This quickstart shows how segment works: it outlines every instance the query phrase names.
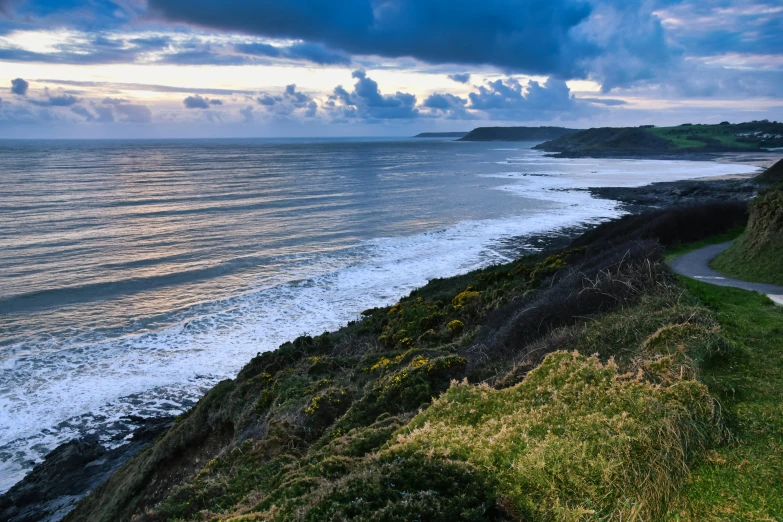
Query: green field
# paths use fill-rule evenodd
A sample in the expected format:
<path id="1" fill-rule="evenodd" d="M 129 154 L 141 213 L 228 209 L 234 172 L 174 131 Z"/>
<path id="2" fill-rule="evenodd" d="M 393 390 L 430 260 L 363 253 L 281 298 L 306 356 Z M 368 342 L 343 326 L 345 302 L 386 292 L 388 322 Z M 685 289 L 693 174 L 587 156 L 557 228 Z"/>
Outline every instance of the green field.
<path id="1" fill-rule="evenodd" d="M 749 122 L 751 123 L 708 125 L 682 125 L 674 127 L 663 127 L 649 128 L 648 130 L 657 136 L 668 140 L 678 148 L 687 149 L 694 149 L 708 147 L 723 147 L 733 149 L 759 150 L 761 148 L 774 148 L 783 146 L 783 124 L 771 122 Z"/>

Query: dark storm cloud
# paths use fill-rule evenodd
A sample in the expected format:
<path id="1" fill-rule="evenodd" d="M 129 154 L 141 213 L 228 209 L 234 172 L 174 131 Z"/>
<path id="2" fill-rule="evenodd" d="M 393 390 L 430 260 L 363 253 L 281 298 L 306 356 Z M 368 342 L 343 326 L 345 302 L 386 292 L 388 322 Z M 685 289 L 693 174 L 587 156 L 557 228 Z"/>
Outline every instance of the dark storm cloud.
<path id="1" fill-rule="evenodd" d="M 434 63 L 490 64 L 510 69 L 547 74 L 556 73 L 572 76 L 581 74 L 579 60 L 593 55 L 599 50 L 587 40 L 574 38 L 570 31 L 588 18 L 592 9 L 588 2 L 581 0 L 552 0 L 545 2 L 529 0 L 487 0 L 483 2 L 455 2 L 451 0 L 433 0 L 426 2 L 411 0 L 344 0 L 337 2 L 298 0 L 272 0 L 265 2 L 246 0 L 228 0 L 219 4 L 208 0 L 149 0 L 151 12 L 168 20 L 272 37 L 304 40 L 355 54 L 401 57 L 408 56 Z"/>
<path id="2" fill-rule="evenodd" d="M 13 28 L 42 28 L 65 27 L 82 30 L 96 32 L 123 25 L 133 18 L 143 13 L 144 8 L 142 3 L 135 1 L 93 0 L 87 2 L 81 0 L 0 0 L 0 13 L 5 8 L 5 13 L 13 22 Z"/>
<path id="3" fill-rule="evenodd" d="M 113 63 L 131 63 L 137 59 L 137 52 L 132 49 L 105 48 L 91 47 L 83 49 L 68 50 L 49 53 L 41 53 L 15 48 L 0 48 L 0 61 L 65 64 L 72 65 L 89 65 Z"/>
<path id="4" fill-rule="evenodd" d="M 351 63 L 351 58 L 344 53 L 333 51 L 319 44 L 302 42 L 287 46 L 275 46 L 263 43 L 243 43 L 235 45 L 235 50 L 241 53 L 258 56 L 263 56 L 273 58 L 278 58 L 307 61 L 322 65 L 347 65 Z"/>
<path id="5" fill-rule="evenodd" d="M 21 78 L 16 78 L 11 81 L 11 93 L 21 96 L 26 96 L 29 88 L 29 83 Z"/>
<path id="6" fill-rule="evenodd" d="M 242 56 L 214 52 L 210 49 L 202 49 L 204 50 L 182 51 L 165 55 L 155 63 L 182 65 L 226 65 L 230 66 L 247 65 L 255 63 L 252 59 Z"/>
<path id="7" fill-rule="evenodd" d="M 468 73 L 461 74 L 457 73 L 456 74 L 452 74 L 448 75 L 448 78 L 456 82 L 465 84 L 469 82 L 471 77 L 472 76 Z"/>

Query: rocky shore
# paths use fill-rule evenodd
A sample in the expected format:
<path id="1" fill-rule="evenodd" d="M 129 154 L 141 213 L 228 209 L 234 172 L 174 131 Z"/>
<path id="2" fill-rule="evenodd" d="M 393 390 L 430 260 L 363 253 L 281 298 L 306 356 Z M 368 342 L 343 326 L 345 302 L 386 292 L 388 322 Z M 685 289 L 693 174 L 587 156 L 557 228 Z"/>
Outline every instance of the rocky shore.
<path id="1" fill-rule="evenodd" d="M 173 424 L 174 417 L 129 419 L 141 427 L 129 434 L 128 443 L 111 450 L 102 445 L 95 436 L 72 440 L 57 447 L 21 481 L 0 497 L 0 520 L 7 522 L 20 522 L 59 521 L 86 495 L 104 482 L 110 475 Z"/>

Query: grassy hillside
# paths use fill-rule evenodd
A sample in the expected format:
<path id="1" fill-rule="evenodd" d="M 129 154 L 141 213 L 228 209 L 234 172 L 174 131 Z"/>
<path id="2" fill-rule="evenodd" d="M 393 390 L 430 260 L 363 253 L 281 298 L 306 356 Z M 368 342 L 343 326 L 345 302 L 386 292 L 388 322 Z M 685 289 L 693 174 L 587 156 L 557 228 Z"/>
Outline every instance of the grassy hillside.
<path id="1" fill-rule="evenodd" d="M 731 247 L 712 262 L 711 266 L 719 271 L 745 280 L 783 285 L 783 183 L 762 192 L 750 205 L 750 217 L 747 228 Z"/>
<path id="2" fill-rule="evenodd" d="M 567 156 L 601 156 L 624 155 L 633 156 L 742 151 L 756 151 L 770 148 L 783 147 L 783 123 L 763 121 L 740 123 L 742 124 L 696 125 L 686 124 L 674 127 L 597 128 L 566 135 L 535 147 L 541 150 L 560 153 Z"/>
<path id="3" fill-rule="evenodd" d="M 769 168 L 764 172 L 756 177 L 755 181 L 759 183 L 771 185 L 783 183 L 783 159 L 782 159 Z"/>
<path id="4" fill-rule="evenodd" d="M 778 469 L 783 438 L 776 423 L 770 433 L 759 433 L 766 410 L 757 414 L 727 408 L 757 407 L 754 395 L 733 395 L 732 371 L 753 345 L 753 332 L 738 331 L 746 325 L 676 279 L 662 261 L 662 247 L 703 239 L 701 223 L 710 223 L 710 233 L 726 232 L 744 221 L 744 205 L 721 204 L 631 217 L 599 227 L 564 251 L 533 256 L 451 279 L 435 280 L 393 306 L 369 311 L 340 331 L 298 339 L 253 359 L 234 380 L 221 382 L 165 434 L 79 505 L 67 520 L 110 521 L 237 520 L 623 520 L 710 519 L 700 515 L 727 512 L 739 504 L 768 519 L 783 516 L 774 492 L 743 483 L 743 475 L 720 468 L 721 459 L 732 462 L 740 455 L 767 460 L 751 464 L 750 476 L 759 478 Z M 782 325 L 770 314 L 754 316 L 764 336 Z M 756 445 L 735 451 L 735 441 L 752 432 Z M 715 494 L 724 486 L 739 486 L 743 499 Z M 754 314 L 758 301 L 738 304 L 736 313 Z"/>
<path id="5" fill-rule="evenodd" d="M 551 140 L 570 133 L 578 132 L 578 129 L 571 129 L 559 127 L 480 127 L 473 130 L 465 136 L 457 141 L 534 141 Z"/>

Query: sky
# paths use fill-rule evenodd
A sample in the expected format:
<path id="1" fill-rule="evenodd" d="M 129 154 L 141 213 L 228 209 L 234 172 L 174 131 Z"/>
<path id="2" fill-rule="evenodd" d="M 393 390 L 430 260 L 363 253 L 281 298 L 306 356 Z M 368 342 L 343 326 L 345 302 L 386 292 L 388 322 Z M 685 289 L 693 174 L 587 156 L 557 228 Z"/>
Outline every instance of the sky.
<path id="1" fill-rule="evenodd" d="M 783 119 L 783 3 L 778 0 L 33 0 L 0 0 L 0 138 L 139 138 L 393 136 L 429 131 L 460 131 L 488 125 L 554 125 L 578 128 Z"/>

